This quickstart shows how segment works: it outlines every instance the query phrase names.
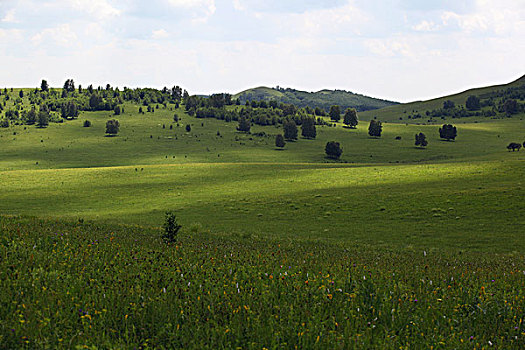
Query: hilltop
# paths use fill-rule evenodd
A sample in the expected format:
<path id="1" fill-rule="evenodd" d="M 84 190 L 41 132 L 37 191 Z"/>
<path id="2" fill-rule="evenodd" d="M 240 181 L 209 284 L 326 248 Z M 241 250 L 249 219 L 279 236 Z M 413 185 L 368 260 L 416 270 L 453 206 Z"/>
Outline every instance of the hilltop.
<path id="1" fill-rule="evenodd" d="M 298 107 L 320 108 L 326 111 L 333 105 L 339 105 L 344 110 L 349 107 L 354 108 L 360 111 L 372 110 L 398 104 L 395 102 L 374 98 L 342 90 L 323 90 L 316 92 L 309 92 L 297 90 L 289 88 L 279 88 L 258 87 L 243 91 L 233 96 L 234 99 L 238 98 L 243 104 L 247 101 L 262 101 L 260 100 L 270 101 L 274 100 L 280 103 L 294 104 Z"/>
<path id="2" fill-rule="evenodd" d="M 375 118 L 385 121 L 400 121 L 407 122 L 407 119 L 423 119 L 427 121 L 429 115 L 432 116 L 432 112 L 435 111 L 434 116 L 442 117 L 437 112 L 444 107 L 445 101 L 451 101 L 455 106 L 456 111 L 467 110 L 466 105 L 466 100 L 471 96 L 476 96 L 480 101 L 480 108 L 472 111 L 480 113 L 473 117 L 494 117 L 492 111 L 499 113 L 503 112 L 504 108 L 503 104 L 508 98 L 512 99 L 523 100 L 525 93 L 525 75 L 520 78 L 509 83 L 471 89 L 458 93 L 429 100 L 423 101 L 416 101 L 408 103 L 394 105 L 383 108 L 379 111 L 367 111 L 360 114 L 360 118 L 364 120 L 369 120 Z M 467 117 L 465 114 L 460 117 Z"/>

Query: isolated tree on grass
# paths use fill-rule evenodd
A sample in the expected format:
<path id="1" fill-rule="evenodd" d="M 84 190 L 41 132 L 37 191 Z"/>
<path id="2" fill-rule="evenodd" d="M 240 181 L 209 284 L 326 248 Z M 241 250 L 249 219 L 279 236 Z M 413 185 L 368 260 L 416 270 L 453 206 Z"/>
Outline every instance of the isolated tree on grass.
<path id="1" fill-rule="evenodd" d="M 336 105 L 334 105 L 330 107 L 329 115 L 331 120 L 337 122 L 339 121 L 341 117 L 341 113 L 340 106 Z"/>
<path id="2" fill-rule="evenodd" d="M 373 137 L 381 137 L 382 129 L 382 124 L 380 121 L 372 120 L 371 119 L 368 130 L 368 134 Z"/>
<path id="3" fill-rule="evenodd" d="M 244 116 L 239 119 L 239 123 L 237 129 L 239 131 L 249 133 L 251 128 L 251 122 Z"/>
<path id="4" fill-rule="evenodd" d="M 301 133 L 303 137 L 311 139 L 315 139 L 316 137 L 316 132 L 315 119 L 313 118 L 305 118 L 302 123 L 301 128 Z"/>
<path id="5" fill-rule="evenodd" d="M 326 144 L 325 149 L 326 156 L 333 159 L 339 159 L 342 153 L 343 152 L 339 142 L 331 141 Z"/>
<path id="6" fill-rule="evenodd" d="M 278 134 L 277 136 L 276 134 L 275 145 L 275 146 L 282 149 L 283 148 L 284 148 L 286 143 L 282 134 Z"/>
<path id="7" fill-rule="evenodd" d="M 182 227 L 182 225 L 178 224 L 177 219 L 174 213 L 170 211 L 165 212 L 165 221 L 163 226 L 164 230 L 164 234 L 162 236 L 163 241 L 168 244 L 176 242 L 178 232 Z"/>
<path id="8" fill-rule="evenodd" d="M 440 138 L 445 139 L 449 141 L 451 140 L 455 140 L 455 139 L 457 135 L 457 131 L 456 127 L 450 124 L 444 124 L 439 130 Z"/>
<path id="9" fill-rule="evenodd" d="M 343 121 L 344 124 L 351 128 L 356 128 L 357 124 L 358 126 L 358 122 L 357 111 L 353 108 L 348 108 L 345 113 Z"/>
<path id="10" fill-rule="evenodd" d="M 415 145 L 422 148 L 427 146 L 428 144 L 428 140 L 427 142 L 425 134 L 421 133 L 415 135 Z"/>
<path id="11" fill-rule="evenodd" d="M 106 122 L 106 134 L 109 134 L 110 136 L 117 135 L 119 131 L 120 125 L 119 121 L 115 119 L 111 119 Z"/>
<path id="12" fill-rule="evenodd" d="M 283 123 L 284 137 L 287 140 L 297 140 L 298 136 L 298 130 L 296 125 L 294 121 L 292 120 L 287 120 Z"/>
<path id="13" fill-rule="evenodd" d="M 513 142 L 511 143 L 507 146 L 507 148 L 510 152 L 512 149 L 513 153 L 516 149 L 519 153 L 520 148 L 521 150 L 521 145 L 522 144 Z M 525 145 L 525 142 L 524 143 Z"/>
<path id="14" fill-rule="evenodd" d="M 191 132 L 191 128 L 190 124 L 187 124 L 185 128 L 186 132 Z"/>

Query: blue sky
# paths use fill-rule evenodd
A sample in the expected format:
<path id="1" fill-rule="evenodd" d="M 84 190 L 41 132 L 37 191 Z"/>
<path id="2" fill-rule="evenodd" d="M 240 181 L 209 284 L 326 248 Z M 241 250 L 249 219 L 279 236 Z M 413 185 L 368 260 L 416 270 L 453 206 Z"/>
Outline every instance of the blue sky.
<path id="1" fill-rule="evenodd" d="M 346 90 L 399 101 L 409 101 L 440 96 L 473 87 L 508 82 L 525 74 L 525 0 L 496 0 L 436 1 L 396 0 L 386 1 L 364 0 L 148 0 L 0 0 L 0 86 L 37 86 L 44 77 L 53 86 L 61 86 L 68 77 L 84 85 L 148 86 L 157 87 L 181 85 L 191 93 L 236 92 L 255 86 L 281 86 L 313 91 L 325 88 Z"/>

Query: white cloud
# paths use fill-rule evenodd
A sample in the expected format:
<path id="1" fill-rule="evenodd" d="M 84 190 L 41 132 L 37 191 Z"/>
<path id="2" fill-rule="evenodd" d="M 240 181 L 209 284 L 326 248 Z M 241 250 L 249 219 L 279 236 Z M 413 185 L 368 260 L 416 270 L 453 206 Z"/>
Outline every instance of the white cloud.
<path id="1" fill-rule="evenodd" d="M 1 20 L 1 22 L 10 23 L 18 23 L 18 22 L 15 16 L 16 12 L 16 9 L 10 9 L 12 10 L 8 10 L 5 15 Z"/>
<path id="2" fill-rule="evenodd" d="M 429 21 L 423 20 L 423 21 L 412 27 L 412 29 L 416 31 L 420 31 L 429 32 L 438 30 L 440 27 L 440 26 L 435 24 L 433 21 Z"/>
<path id="3" fill-rule="evenodd" d="M 109 4 L 107 0 L 65 0 L 69 3 L 77 10 L 88 13 L 90 15 L 98 19 L 105 19 L 117 16 L 121 13 L 121 11 Z"/>
<path id="4" fill-rule="evenodd" d="M 36 45 L 41 45 L 43 44 L 47 46 L 58 45 L 64 47 L 72 47 L 78 45 L 77 36 L 69 24 L 64 24 L 51 28 L 47 28 L 32 37 L 32 42 Z"/>
<path id="5" fill-rule="evenodd" d="M 165 39 L 169 37 L 169 36 L 168 32 L 164 29 L 160 29 L 158 30 L 154 30 L 152 33 L 151 37 L 154 39 Z"/>

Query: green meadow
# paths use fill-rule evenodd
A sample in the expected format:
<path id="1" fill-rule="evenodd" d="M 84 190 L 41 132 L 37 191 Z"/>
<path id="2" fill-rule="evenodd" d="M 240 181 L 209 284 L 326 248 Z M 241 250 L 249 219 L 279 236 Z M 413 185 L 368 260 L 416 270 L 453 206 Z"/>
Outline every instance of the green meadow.
<path id="1" fill-rule="evenodd" d="M 346 129 L 340 122 L 332 126 L 317 126 L 317 138 L 288 142 L 282 151 L 275 148 L 275 135 L 284 132 L 280 126 L 253 126 L 250 135 L 236 131 L 237 123 L 192 117 L 170 104 L 141 115 L 136 104 L 125 102 L 123 115 L 113 116 L 112 112 L 82 112 L 78 118 L 40 128 L 33 125 L 13 125 L 0 129 L 0 303 L 0 347 L 7 348 L 366 348 L 479 348 L 491 346 L 520 349 L 524 346 L 525 216 L 525 152 L 507 152 L 509 142 L 525 142 L 523 113 L 507 118 L 469 118 L 445 121 L 455 124 L 459 133 L 455 142 L 439 140 L 439 122 L 409 121 L 384 123 L 381 138 L 368 137 L 368 122 L 361 121 L 356 129 Z M 173 210 L 182 226 L 177 242 L 167 245 L 160 240 L 166 210 Z M 338 162 L 325 158 L 324 147 L 328 141 L 340 141 L 344 153 Z M 394 120 L 403 104 L 372 112 L 379 120 Z M 120 133 L 112 137 L 105 136 L 105 122 L 113 117 L 120 121 Z M 414 147 L 414 134 L 424 131 L 430 144 L 424 149 Z M 85 120 L 92 121 L 92 127 L 82 127 Z M 371 112 L 365 112 L 364 119 L 372 118 Z"/>

